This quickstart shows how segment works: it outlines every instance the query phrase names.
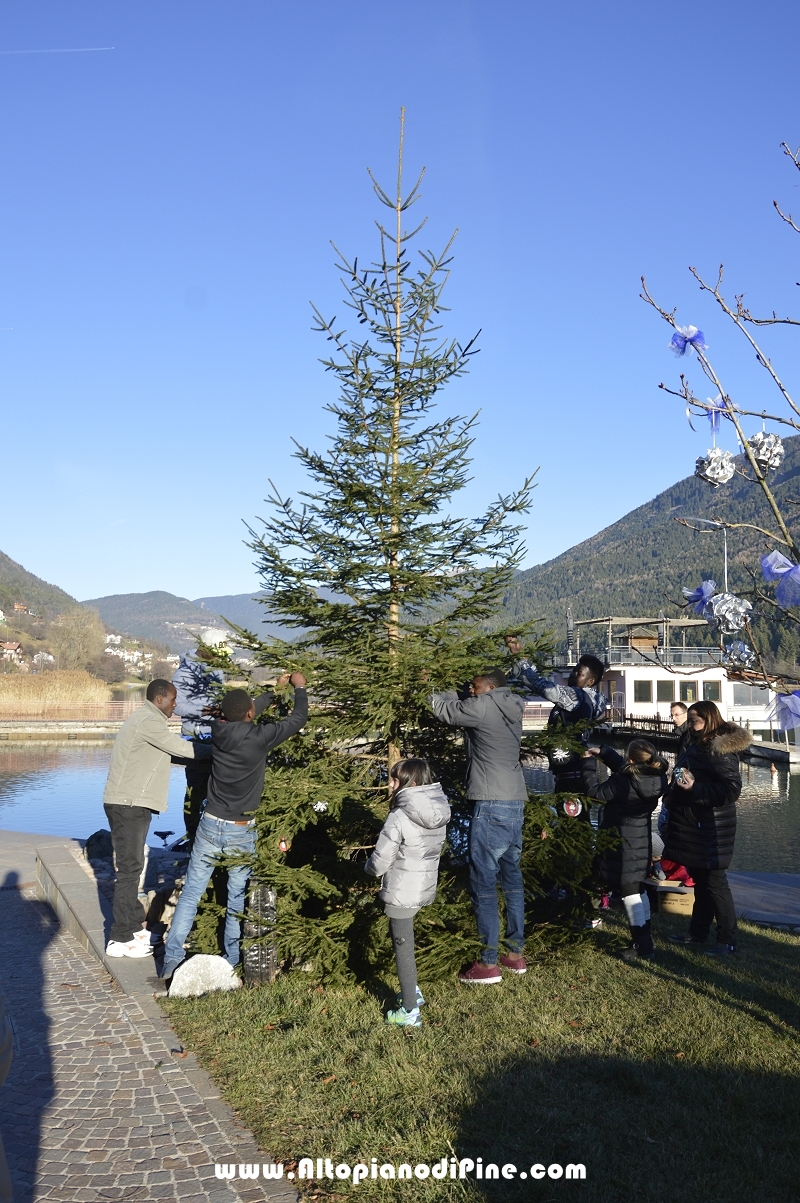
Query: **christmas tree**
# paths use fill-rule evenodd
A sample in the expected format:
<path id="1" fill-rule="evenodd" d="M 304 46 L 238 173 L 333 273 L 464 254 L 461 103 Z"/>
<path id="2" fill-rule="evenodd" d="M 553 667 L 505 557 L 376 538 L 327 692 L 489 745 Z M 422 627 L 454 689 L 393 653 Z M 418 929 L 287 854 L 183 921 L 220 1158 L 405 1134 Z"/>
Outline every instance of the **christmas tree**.
<path id="1" fill-rule="evenodd" d="M 464 758 L 461 736 L 434 719 L 429 704 L 432 690 L 452 688 L 507 658 L 498 621 L 503 595 L 524 553 L 519 520 L 530 505 L 533 477 L 498 499 L 475 521 L 454 517 L 447 507 L 467 484 L 476 417 L 438 417 L 434 406 L 443 387 L 463 375 L 476 348 L 474 339 L 462 344 L 442 333 L 443 292 L 449 274 L 452 239 L 440 254 L 422 249 L 414 261 L 408 249 L 425 224 L 406 230 L 406 215 L 419 198 L 422 174 L 408 193 L 403 193 L 403 116 L 402 112 L 396 195 L 391 196 L 371 176 L 376 198 L 392 217 L 379 227 L 379 255 L 365 267 L 337 251 L 347 310 L 359 333 L 349 336 L 343 323 L 314 310 L 315 326 L 331 346 L 322 364 L 338 384 L 338 397 L 325 407 L 334 418 L 334 431 L 324 454 L 295 445 L 310 482 L 297 503 L 272 489 L 269 516 L 250 534 L 265 595 L 265 618 L 295 631 L 293 639 L 260 638 L 239 629 L 238 637 L 257 663 L 278 672 L 295 668 L 306 674 L 313 706 L 306 730 L 278 749 L 270 760 L 258 825 L 256 879 L 278 891 L 277 937 L 281 961 L 333 979 L 383 968 L 391 956 L 375 882 L 362 869 L 388 811 L 388 770 L 401 756 L 427 756 L 454 808 L 437 902 L 419 915 L 419 959 L 421 971 L 446 973 L 476 955 L 478 944 L 466 887 L 464 858 L 469 810 L 463 800 Z M 574 884 L 587 877 L 594 841 L 587 824 L 558 824 L 546 802 L 531 806 L 527 860 L 540 892 L 562 848 L 560 877 Z M 528 650 L 535 658 L 548 650 L 548 641 L 527 630 Z M 540 839 L 545 826 L 555 838 Z"/>

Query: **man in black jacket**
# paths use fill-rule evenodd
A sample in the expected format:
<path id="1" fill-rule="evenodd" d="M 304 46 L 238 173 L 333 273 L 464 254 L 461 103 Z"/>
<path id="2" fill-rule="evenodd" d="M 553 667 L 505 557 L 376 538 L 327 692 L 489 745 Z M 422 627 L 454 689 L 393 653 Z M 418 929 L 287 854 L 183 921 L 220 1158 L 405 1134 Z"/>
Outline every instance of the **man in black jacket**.
<path id="1" fill-rule="evenodd" d="M 253 721 L 273 700 L 271 693 L 262 695 L 254 701 L 243 689 L 230 690 L 221 701 L 222 719 L 212 720 L 212 772 L 205 809 L 196 833 L 184 886 L 178 901 L 167 939 L 161 977 L 169 978 L 184 959 L 184 943 L 193 924 L 199 902 L 207 887 L 217 860 L 222 855 L 254 853 L 256 835 L 254 813 L 261 801 L 267 757 L 270 751 L 302 729 L 307 721 L 308 709 L 304 674 L 297 672 L 279 679 L 279 685 L 289 681 L 295 689 L 295 705 L 292 713 L 282 721 L 257 725 Z M 234 966 L 238 963 L 240 952 L 240 915 L 244 908 L 249 867 L 244 863 L 228 869 L 228 898 L 224 940 L 226 960 Z"/>

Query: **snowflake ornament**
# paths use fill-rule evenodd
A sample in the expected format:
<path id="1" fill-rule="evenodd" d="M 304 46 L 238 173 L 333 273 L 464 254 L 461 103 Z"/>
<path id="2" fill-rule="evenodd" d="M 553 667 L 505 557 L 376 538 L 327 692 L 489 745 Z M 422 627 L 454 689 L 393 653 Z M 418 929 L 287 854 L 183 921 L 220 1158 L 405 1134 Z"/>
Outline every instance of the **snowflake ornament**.
<path id="1" fill-rule="evenodd" d="M 766 471 L 778 468 L 783 460 L 785 451 L 782 439 L 776 434 L 772 433 L 768 434 L 762 431 L 756 433 L 748 440 L 756 463 L 762 471 Z"/>
<path id="2" fill-rule="evenodd" d="M 698 457 L 695 470 L 695 476 L 705 480 L 715 488 L 728 482 L 735 473 L 735 463 L 733 454 L 715 447 L 708 450 L 705 457 Z"/>

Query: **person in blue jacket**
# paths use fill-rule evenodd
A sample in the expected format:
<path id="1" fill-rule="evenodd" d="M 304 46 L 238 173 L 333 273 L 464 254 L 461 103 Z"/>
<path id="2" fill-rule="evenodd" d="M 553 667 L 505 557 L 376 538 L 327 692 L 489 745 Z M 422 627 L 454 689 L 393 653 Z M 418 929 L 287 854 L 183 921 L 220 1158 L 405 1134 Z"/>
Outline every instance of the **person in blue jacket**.
<path id="1" fill-rule="evenodd" d="M 189 740 L 210 741 L 212 732 L 210 710 L 215 704 L 217 693 L 216 687 L 224 681 L 223 671 L 210 667 L 208 662 L 213 656 L 212 650 L 200 644 L 194 652 L 183 655 L 172 681 L 177 693 L 175 713 L 182 718 L 181 733 L 183 738 Z M 207 794 L 212 764 L 211 759 L 199 759 L 186 764 L 186 790 L 184 800 L 184 821 L 188 838 L 193 843 Z"/>

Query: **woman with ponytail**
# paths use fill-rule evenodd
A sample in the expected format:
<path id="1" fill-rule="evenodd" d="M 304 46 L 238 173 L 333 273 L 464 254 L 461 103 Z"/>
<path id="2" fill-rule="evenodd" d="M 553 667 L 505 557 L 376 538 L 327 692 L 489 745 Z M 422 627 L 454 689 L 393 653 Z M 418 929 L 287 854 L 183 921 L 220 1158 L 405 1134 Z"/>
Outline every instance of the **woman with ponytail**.
<path id="1" fill-rule="evenodd" d="M 602 883 L 620 891 L 631 931 L 632 946 L 621 953 L 623 960 L 653 959 L 655 951 L 651 933 L 649 899 L 641 884 L 647 874 L 651 859 L 651 816 L 668 785 L 666 762 L 660 758 L 654 746 L 644 739 L 635 739 L 629 744 L 625 758 L 609 746 L 589 748 L 585 756 L 597 756 L 612 772 L 605 782 L 598 781 L 596 761 L 584 760 L 583 792 L 603 806 L 600 829 L 617 829 L 622 839 L 618 847 L 602 851 L 596 863 L 596 873 Z"/>

